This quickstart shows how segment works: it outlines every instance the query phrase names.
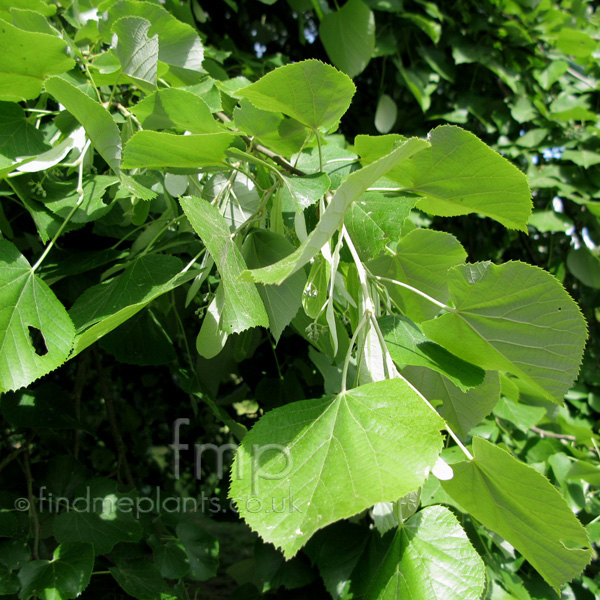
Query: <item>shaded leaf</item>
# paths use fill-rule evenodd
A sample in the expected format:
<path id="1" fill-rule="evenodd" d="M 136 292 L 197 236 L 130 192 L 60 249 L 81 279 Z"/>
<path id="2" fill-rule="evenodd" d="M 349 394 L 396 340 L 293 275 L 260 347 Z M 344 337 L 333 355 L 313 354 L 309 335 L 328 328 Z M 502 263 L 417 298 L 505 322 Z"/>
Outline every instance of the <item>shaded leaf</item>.
<path id="1" fill-rule="evenodd" d="M 407 365 L 426 367 L 439 372 L 464 391 L 479 385 L 483 382 L 485 373 L 482 369 L 455 356 L 437 344 L 430 341 L 413 322 L 403 317 L 391 315 L 377 319 L 392 358 L 401 369 Z M 430 396 L 425 396 L 430 400 Z"/>
<path id="2" fill-rule="evenodd" d="M 277 344 L 284 329 L 292 320 L 301 306 L 306 277 L 304 271 L 297 271 L 279 286 L 271 285 L 258 285 L 257 288 L 267 313 L 271 332 Z M 244 257 L 249 268 L 257 268 L 271 264 L 293 252 L 293 246 L 285 237 L 266 230 L 256 230 L 245 239 L 242 250 Z"/>
<path id="3" fill-rule="evenodd" d="M 36 560 L 25 564 L 19 573 L 19 580 L 22 586 L 19 596 L 22 600 L 35 596 L 44 600 L 71 600 L 79 596 L 89 583 L 94 563 L 94 555 L 90 544 L 67 543 L 58 546 L 54 552 L 52 560 Z"/>
<path id="4" fill-rule="evenodd" d="M 117 483 L 107 479 L 98 478 L 90 480 L 79 486 L 69 510 L 58 515 L 53 524 L 53 532 L 59 543 L 78 542 L 91 544 L 96 555 L 108 554 L 118 542 L 132 542 L 140 540 L 142 536 L 142 528 L 140 524 L 135 518 L 135 497 L 117 492 Z"/>
<path id="5" fill-rule="evenodd" d="M 319 31 L 321 40 L 332 63 L 353 78 L 363 71 L 369 62 L 373 53 L 375 45 L 375 20 L 372 11 L 360 0 L 349 0 L 340 9 L 325 14 L 321 20 Z"/>
<path id="6" fill-rule="evenodd" d="M 425 508 L 412 517 L 398 530 L 379 567 L 365 596 L 365 600 L 395 600 L 403 598 L 414 600 L 478 600 L 484 591 L 486 582 L 486 570 L 483 562 L 471 544 L 465 532 L 451 511 L 443 506 L 434 506 Z"/>
<path id="7" fill-rule="evenodd" d="M 109 569 L 111 574 L 124 591 L 132 597 L 141 600 L 177 600 L 177 595 L 162 577 L 154 564 L 146 561 L 139 560 L 125 563 Z"/>
<path id="8" fill-rule="evenodd" d="M 384 251 L 388 243 L 396 241 L 400 236 L 403 224 L 418 200 L 418 197 L 402 196 L 387 197 L 377 192 L 367 192 L 356 200 L 345 215 L 344 222 L 350 234 L 360 256 L 364 259 L 374 258 Z"/>
<path id="9" fill-rule="evenodd" d="M 316 203 L 331 186 L 331 182 L 326 173 L 319 173 L 318 174 L 301 177 L 285 175 L 281 174 L 282 184 L 281 192 L 284 209 L 289 206 L 293 206 L 296 211 L 301 212 L 308 207 Z"/>
<path id="10" fill-rule="evenodd" d="M 74 346 L 75 355 L 121 324 L 148 305 L 152 300 L 191 279 L 197 274 L 193 271 L 181 272 L 183 267 L 181 261 L 175 257 L 166 255 L 144 255 L 133 261 L 121 275 L 86 290 L 76 301 L 69 312 L 77 331 L 77 335 Z"/>
<path id="11" fill-rule="evenodd" d="M 433 372 L 429 369 L 421 367 L 409 366 L 402 370 L 402 375 L 408 379 L 433 405 L 439 401 L 443 403 L 438 408 L 438 412 L 458 435 L 466 439 L 471 429 L 482 421 L 493 409 L 500 399 L 500 386 L 498 372 L 486 371 L 483 383 L 473 388 L 464 391 L 442 374 Z"/>
<path id="12" fill-rule="evenodd" d="M 373 274 L 407 284 L 427 294 L 439 302 L 446 303 L 450 297 L 448 289 L 448 273 L 451 268 L 466 261 L 466 252 L 458 240 L 450 234 L 428 229 L 415 229 L 400 239 L 396 247 L 395 256 L 385 256 L 369 262 L 369 269 Z M 386 286 L 391 297 L 399 309 L 413 321 L 420 322 L 439 313 L 440 307 L 412 291 L 390 282 L 382 281 Z"/>
<path id="13" fill-rule="evenodd" d="M 84 425 L 73 417 L 73 402 L 70 394 L 55 384 L 49 383 L 37 387 L 33 390 L 21 390 L 4 394 L 0 400 L 0 408 L 3 416 L 13 427 L 24 428 L 80 429 L 84 430 L 88 429 Z"/>
<path id="14" fill-rule="evenodd" d="M 176 532 L 182 544 L 187 556 L 190 569 L 189 577 L 195 580 L 203 581 L 216 575 L 219 564 L 218 556 L 219 554 L 219 543 L 213 536 L 204 530 L 200 520 L 193 514 L 185 514 L 177 525 Z"/>
<path id="15" fill-rule="evenodd" d="M 24 111 L 19 105 L 12 102 L 0 102 L 0 174 L 9 172 L 14 166 L 23 162 L 24 158 L 44 152 L 49 148 L 45 142 L 40 131 L 27 122 Z"/>

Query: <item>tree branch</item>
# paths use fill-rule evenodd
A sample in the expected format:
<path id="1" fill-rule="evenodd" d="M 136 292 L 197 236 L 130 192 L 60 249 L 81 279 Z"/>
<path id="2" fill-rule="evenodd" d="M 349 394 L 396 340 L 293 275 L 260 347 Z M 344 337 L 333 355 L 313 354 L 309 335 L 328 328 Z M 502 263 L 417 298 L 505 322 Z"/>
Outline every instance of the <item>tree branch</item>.
<path id="1" fill-rule="evenodd" d="M 576 437 L 572 435 L 564 434 L 560 434 L 550 431 L 539 428 L 536 426 L 532 426 L 530 429 L 536 433 L 542 438 L 547 437 L 555 439 L 564 440 L 576 441 Z"/>
<path id="2" fill-rule="evenodd" d="M 307 175 L 307 173 L 297 168 L 284 158 L 260 144 L 255 143 L 250 137 L 242 134 L 239 136 L 251 147 L 265 156 L 269 158 L 278 165 L 294 175 L 302 176 Z M 227 115 L 222 112 L 217 112 L 216 114 L 223 122 L 228 123 L 232 121 Z"/>

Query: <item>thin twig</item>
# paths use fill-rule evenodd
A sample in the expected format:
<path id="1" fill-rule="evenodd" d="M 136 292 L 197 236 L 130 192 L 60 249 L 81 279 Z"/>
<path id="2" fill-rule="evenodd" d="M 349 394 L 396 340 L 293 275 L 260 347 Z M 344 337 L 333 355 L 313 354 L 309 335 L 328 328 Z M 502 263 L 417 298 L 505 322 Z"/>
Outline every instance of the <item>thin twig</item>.
<path id="1" fill-rule="evenodd" d="M 15 459 L 23 452 L 27 449 L 30 443 L 31 443 L 37 432 L 35 429 L 31 435 L 19 448 L 15 448 L 11 453 L 4 457 L 4 458 L 0 463 L 0 472 L 5 468 Z"/>
<path id="2" fill-rule="evenodd" d="M 78 363 L 73 392 L 74 407 L 76 420 L 81 421 L 81 400 L 82 394 L 87 378 L 87 373 L 89 365 L 89 354 L 87 350 L 80 355 Z M 74 434 L 74 439 L 73 454 L 76 460 L 78 458 L 80 437 L 82 432 L 78 429 L 75 429 Z"/>
<path id="3" fill-rule="evenodd" d="M 108 384 L 106 372 L 101 363 L 99 355 L 95 350 L 96 359 L 99 373 L 101 389 L 105 400 L 107 410 L 107 414 L 117 452 L 117 475 L 120 479 L 121 468 L 123 469 L 128 486 L 135 487 L 133 478 L 126 454 L 126 448 L 118 426 L 114 404 L 114 400 Z"/>
<path id="4" fill-rule="evenodd" d="M 32 554 L 34 559 L 39 559 L 39 550 L 40 528 L 39 519 L 36 506 L 36 500 L 33 493 L 33 478 L 31 473 L 30 458 L 28 447 L 26 447 L 23 464 L 27 483 L 27 489 L 29 504 L 29 509 L 33 523 L 34 536 L 34 540 Z"/>
<path id="5" fill-rule="evenodd" d="M 259 144 L 256 143 L 249 137 L 240 133 L 240 137 L 251 147 L 265 156 L 266 156 L 281 167 L 295 175 L 302 176 L 307 175 L 307 173 L 297 168 L 280 155 Z M 231 122 L 231 120 L 225 113 L 217 112 L 216 115 L 225 123 Z"/>
<path id="6" fill-rule="evenodd" d="M 572 435 L 566 434 L 560 434 L 550 431 L 539 428 L 536 426 L 532 426 L 530 429 L 536 433 L 542 438 L 547 437 L 561 440 L 561 439 L 573 441 L 576 441 L 576 437 Z"/>

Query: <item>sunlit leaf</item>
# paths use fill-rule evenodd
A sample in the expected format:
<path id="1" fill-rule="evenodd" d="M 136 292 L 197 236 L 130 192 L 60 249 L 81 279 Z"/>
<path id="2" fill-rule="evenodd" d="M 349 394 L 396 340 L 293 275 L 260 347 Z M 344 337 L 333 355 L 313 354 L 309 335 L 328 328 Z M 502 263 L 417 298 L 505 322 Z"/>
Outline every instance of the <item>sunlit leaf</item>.
<path id="1" fill-rule="evenodd" d="M 225 151 L 233 141 L 234 135 L 230 133 L 216 133 L 181 135 L 151 131 L 139 131 L 131 137 L 124 149 L 123 162 L 123 168 L 164 168 L 173 167 L 193 169 L 206 166 L 223 165 L 225 160 Z"/>
<path id="2" fill-rule="evenodd" d="M 60 37 L 46 34 L 24 31 L 0 18 L 0 54 L 3 58 L 0 62 L 0 100 L 18 101 L 37 98 L 42 89 L 43 80 L 50 75 L 60 74 L 73 68 L 75 61 L 66 54 L 67 44 Z"/>
<path id="3" fill-rule="evenodd" d="M 241 281 L 238 277 L 246 267 L 244 260 L 231 235 L 229 227 L 216 207 L 201 199 L 190 197 L 180 199 L 182 208 L 196 231 L 206 246 L 216 264 L 222 279 L 224 290 L 224 308 L 220 328 L 227 333 L 238 333 L 252 327 L 259 326 L 268 327 L 269 323 L 268 317 L 255 284 Z"/>
<path id="4" fill-rule="evenodd" d="M 99 153 L 115 172 L 119 172 L 121 157 L 121 138 L 119 130 L 108 111 L 102 106 L 83 92 L 67 81 L 58 77 L 52 77 L 45 82 L 45 89 L 72 114 L 83 126 L 90 140 Z"/>
<path id="5" fill-rule="evenodd" d="M 280 547 L 286 557 L 293 557 L 316 531 L 337 520 L 351 516 L 378 502 L 393 501 L 419 487 L 425 479 L 429 467 L 433 466 L 442 447 L 441 429 L 442 421 L 404 381 L 397 379 L 364 385 L 331 398 L 295 402 L 268 412 L 245 437 L 233 465 L 230 495 L 234 500 L 241 515 L 252 528 L 258 531 L 263 539 Z"/>
<path id="6" fill-rule="evenodd" d="M 453 464 L 454 479 L 442 482 L 443 488 L 472 515 L 485 526 L 499 534 L 515 547 L 557 591 L 564 584 L 580 574 L 591 558 L 590 542 L 585 529 L 572 512 L 558 491 L 546 478 L 531 467 L 520 462 L 504 450 L 479 437 L 473 439 L 474 460 Z"/>
<path id="7" fill-rule="evenodd" d="M 448 279 L 450 294 L 455 310 L 422 324 L 423 331 L 430 338 L 465 360 L 486 369 L 507 371 L 521 378 L 547 399 L 560 402 L 577 375 L 587 335 L 585 322 L 578 307 L 554 277 L 538 268 L 520 262 L 511 262 L 499 266 L 489 263 L 478 263 L 455 267 L 449 271 Z"/>
<path id="8" fill-rule="evenodd" d="M 59 366 L 67 359 L 72 347 L 75 330 L 67 311 L 52 291 L 33 271 L 27 260 L 12 243 L 6 240 L 0 240 L 0 390 L 5 391 L 17 389 L 27 385 Z"/>
<path id="9" fill-rule="evenodd" d="M 307 60 L 278 68 L 264 76 L 256 82 L 238 91 L 238 95 L 248 99 L 253 105 L 262 110 L 283 113 L 299 121 L 314 130 L 322 127 L 327 129 L 336 124 L 349 107 L 355 88 L 348 76 L 338 71 L 333 67 L 316 60 Z"/>

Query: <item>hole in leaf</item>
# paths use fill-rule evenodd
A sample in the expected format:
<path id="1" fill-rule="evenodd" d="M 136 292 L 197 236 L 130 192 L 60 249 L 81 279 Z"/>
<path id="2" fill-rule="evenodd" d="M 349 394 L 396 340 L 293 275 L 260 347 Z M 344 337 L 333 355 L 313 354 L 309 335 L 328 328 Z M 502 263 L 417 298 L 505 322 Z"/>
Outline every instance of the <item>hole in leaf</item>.
<path id="1" fill-rule="evenodd" d="M 42 356 L 47 355 L 48 351 L 43 334 L 39 329 L 31 326 L 29 326 L 29 334 L 32 346 L 34 350 L 38 356 Z"/>

